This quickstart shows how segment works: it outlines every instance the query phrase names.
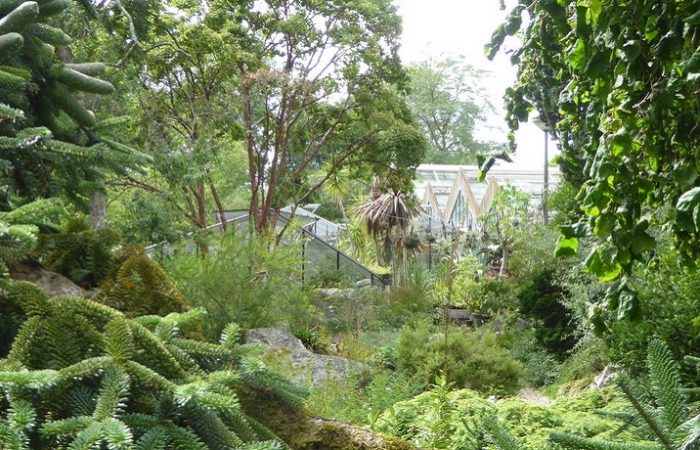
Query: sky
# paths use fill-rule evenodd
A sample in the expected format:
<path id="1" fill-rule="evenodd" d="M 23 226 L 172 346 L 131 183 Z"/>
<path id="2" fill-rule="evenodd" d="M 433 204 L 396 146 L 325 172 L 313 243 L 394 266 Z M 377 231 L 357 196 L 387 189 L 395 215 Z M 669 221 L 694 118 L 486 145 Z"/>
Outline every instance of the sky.
<path id="1" fill-rule="evenodd" d="M 488 125 L 499 127 L 502 133 L 489 132 L 488 137 L 497 141 L 505 142 L 507 126 L 503 120 L 503 92 L 515 82 L 517 68 L 511 65 L 506 55 L 500 53 L 492 62 L 487 59 L 483 50 L 492 33 L 505 17 L 506 11 L 500 10 L 499 0 L 395 0 L 403 20 L 403 32 L 401 54 L 404 63 L 409 64 L 432 58 L 437 59 L 447 56 L 464 56 L 471 65 L 490 72 L 483 82 L 491 101 L 499 112 L 490 119 Z M 542 130 L 530 123 L 522 124 L 516 136 L 518 151 L 513 158 L 515 167 L 533 169 L 542 167 L 543 161 L 544 138 Z M 550 145 L 550 152 L 555 149 L 556 145 Z"/>

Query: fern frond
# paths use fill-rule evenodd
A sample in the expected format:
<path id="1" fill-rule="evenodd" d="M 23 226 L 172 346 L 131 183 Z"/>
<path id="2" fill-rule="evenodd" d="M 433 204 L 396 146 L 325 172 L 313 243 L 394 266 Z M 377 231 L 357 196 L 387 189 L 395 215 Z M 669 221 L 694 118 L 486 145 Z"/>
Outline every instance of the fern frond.
<path id="1" fill-rule="evenodd" d="M 59 380 L 58 372 L 54 370 L 38 370 L 32 371 L 24 370 L 22 371 L 17 371 L 7 372 L 9 371 L 0 372 L 0 386 L 5 385 L 10 385 L 29 388 L 38 390 L 50 387 L 56 384 Z"/>
<path id="2" fill-rule="evenodd" d="M 0 443 L 2 443 L 3 449 L 12 450 L 26 450 L 28 447 L 24 444 L 22 435 L 0 420 Z"/>
<path id="3" fill-rule="evenodd" d="M 42 426 L 40 431 L 43 436 L 51 436 L 74 435 L 82 431 L 95 422 L 94 418 L 87 416 L 79 416 L 66 419 L 47 422 Z"/>
<path id="4" fill-rule="evenodd" d="M 687 419 L 687 409 L 685 397 L 681 391 L 680 375 L 672 354 L 667 345 L 660 340 L 654 339 L 649 343 L 647 361 L 654 394 L 660 409 L 660 416 L 664 425 L 668 431 L 672 431 Z"/>
<path id="5" fill-rule="evenodd" d="M 102 380 L 102 388 L 97 399 L 96 407 L 93 416 L 98 421 L 118 416 L 124 411 L 130 386 L 130 380 L 128 374 L 116 369 L 107 370 Z"/>
<path id="6" fill-rule="evenodd" d="M 67 367 L 63 368 L 58 371 L 61 380 L 67 381 L 78 380 L 83 378 L 92 376 L 102 371 L 110 368 L 114 366 L 114 362 L 112 358 L 108 356 L 101 356 L 86 359 Z"/>
<path id="7" fill-rule="evenodd" d="M 71 443 L 68 450 L 93 450 L 102 438 L 102 424 L 94 421 L 91 424 L 77 434 L 75 438 Z"/>
<path id="8" fill-rule="evenodd" d="M 482 427 L 484 428 L 486 441 L 490 444 L 497 450 L 522 450 L 522 447 L 502 424 L 498 423 L 498 419 L 494 417 L 486 417 L 482 422 Z"/>
<path id="9" fill-rule="evenodd" d="M 157 389 L 161 389 L 167 392 L 174 392 L 178 386 L 153 370 L 134 361 L 127 361 L 125 367 L 129 373 L 131 375 L 146 385 Z"/>
<path id="10" fill-rule="evenodd" d="M 136 443 L 135 450 L 164 450 L 167 443 L 167 436 L 161 429 L 157 429 L 150 430 L 140 437 Z"/>
<path id="11" fill-rule="evenodd" d="M 116 318 L 109 322 L 105 329 L 105 348 L 108 354 L 119 364 L 131 359 L 133 355 L 134 345 L 131 329 L 124 318 Z"/>
<path id="12" fill-rule="evenodd" d="M 187 428 L 171 425 L 164 429 L 174 449 L 189 450 L 209 450 L 206 446 L 194 432 Z"/>
<path id="13" fill-rule="evenodd" d="M 550 440 L 555 443 L 567 449 L 596 450 L 661 450 L 665 447 L 655 443 L 635 443 L 615 442 L 591 438 L 587 438 L 569 434 L 556 432 L 550 434 Z"/>
<path id="14" fill-rule="evenodd" d="M 102 438 L 110 450 L 124 450 L 131 449 L 133 444 L 133 436 L 130 429 L 121 421 L 113 418 L 107 418 L 101 422 L 101 428 Z"/>
<path id="15" fill-rule="evenodd" d="M 674 434 L 675 441 L 680 443 L 679 450 L 697 450 L 700 446 L 700 414 L 690 419 L 679 426 Z"/>
<path id="16" fill-rule="evenodd" d="M 228 349 L 234 349 L 235 347 L 240 341 L 242 334 L 242 332 L 239 325 L 235 323 L 229 323 L 224 329 L 221 335 L 220 342 L 222 346 Z"/>
<path id="17" fill-rule="evenodd" d="M 662 424 L 658 422 L 652 411 L 640 402 L 636 395 L 631 389 L 629 385 L 624 379 L 620 378 L 618 384 L 627 399 L 643 422 L 646 423 L 652 432 L 667 450 L 674 450 L 670 437 L 664 429 Z"/>

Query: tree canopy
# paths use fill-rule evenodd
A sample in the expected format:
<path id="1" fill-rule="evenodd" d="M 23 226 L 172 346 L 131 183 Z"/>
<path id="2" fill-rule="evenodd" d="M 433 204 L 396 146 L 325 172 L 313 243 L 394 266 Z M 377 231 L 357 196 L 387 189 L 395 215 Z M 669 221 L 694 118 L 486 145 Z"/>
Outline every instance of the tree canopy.
<path id="1" fill-rule="evenodd" d="M 691 267 L 697 257 L 700 226 L 700 185 L 697 147 L 700 140 L 698 97 L 700 58 L 698 43 L 700 20 L 697 3 L 689 0 L 676 2 L 631 0 L 608 2 L 598 0 L 578 1 L 545 0 L 537 2 L 520 1 L 509 13 L 507 21 L 495 31 L 486 53 L 493 57 L 508 36 L 518 35 L 523 43 L 510 52 L 512 61 L 518 65 L 518 82 L 506 92 L 509 125 L 514 131 L 535 109 L 548 124 L 562 149 L 560 163 L 565 177 L 577 186 L 582 216 L 580 222 L 563 227 L 562 253 L 575 252 L 577 237 L 594 236 L 597 243 L 586 260 L 587 268 L 605 281 L 616 281 L 608 295 L 609 306 L 623 316 L 634 315 L 638 304 L 633 288 L 626 278 L 636 261 L 646 263 L 654 256 L 658 231 L 663 228 L 671 229 L 683 264 Z M 530 18 L 523 27 L 524 15 Z"/>

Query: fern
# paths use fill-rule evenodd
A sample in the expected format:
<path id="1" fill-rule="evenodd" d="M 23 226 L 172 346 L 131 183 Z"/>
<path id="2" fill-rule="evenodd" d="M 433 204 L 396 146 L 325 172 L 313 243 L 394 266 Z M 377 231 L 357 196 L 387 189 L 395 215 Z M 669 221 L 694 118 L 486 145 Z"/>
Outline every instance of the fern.
<path id="1" fill-rule="evenodd" d="M 654 443 L 633 443 L 615 442 L 598 439 L 582 437 L 564 433 L 550 433 L 550 440 L 555 443 L 569 449 L 594 450 L 660 450 L 665 447 Z"/>
<path id="2" fill-rule="evenodd" d="M 657 443 L 625 443 L 586 438 L 562 433 L 552 433 L 551 440 L 563 447 L 568 448 L 597 450 L 636 449 L 643 450 L 650 449 L 689 450 L 700 447 L 700 416 L 688 418 L 687 400 L 681 383 L 679 370 L 667 345 L 661 341 L 655 339 L 650 342 L 648 350 L 647 360 L 653 403 L 646 403 L 632 386 L 632 382 L 624 375 L 618 379 L 618 385 L 631 407 L 631 412 L 640 422 L 644 424 L 652 436 L 656 439 Z"/>
<path id="3" fill-rule="evenodd" d="M 649 344 L 647 361 L 654 394 L 660 408 L 660 413 L 663 423 L 667 430 L 673 430 L 679 426 L 685 419 L 687 415 L 686 399 L 681 391 L 680 375 L 675 361 L 667 345 L 656 338 Z"/>
<path id="4" fill-rule="evenodd" d="M 55 448 L 79 449 L 98 448 L 130 449 L 151 448 L 185 449 L 242 448 L 263 440 L 263 446 L 278 446 L 276 437 L 264 426 L 249 418 L 238 399 L 240 392 L 262 392 L 287 404 L 300 407 L 305 393 L 269 370 L 261 363 L 250 358 L 240 359 L 236 344 L 226 339 L 222 340 L 226 345 L 201 342 L 184 336 L 182 328 L 195 329 L 206 316 L 200 310 L 134 320 L 109 307 L 90 300 L 73 297 L 56 297 L 48 300 L 44 293 L 27 282 L 6 282 L 2 287 L 5 298 L 23 312 L 23 322 L 16 333 L 8 357 L 0 360 L 0 395 L 13 396 L 12 402 L 0 402 L 0 431 L 3 441 L 22 448 L 29 441 L 36 450 Z"/>

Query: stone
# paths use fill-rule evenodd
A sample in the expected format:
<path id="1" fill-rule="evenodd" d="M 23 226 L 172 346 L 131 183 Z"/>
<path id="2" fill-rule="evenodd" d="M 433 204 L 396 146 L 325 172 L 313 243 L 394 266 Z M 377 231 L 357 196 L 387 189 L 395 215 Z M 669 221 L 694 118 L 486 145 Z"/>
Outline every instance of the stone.
<path id="1" fill-rule="evenodd" d="M 299 376 L 294 381 L 298 384 L 308 379 L 314 385 L 320 384 L 332 379 L 340 379 L 347 378 L 352 372 L 365 369 L 365 365 L 337 356 L 315 354 L 304 346 L 302 342 L 287 330 L 281 330 L 279 326 L 274 328 L 261 328 L 249 330 L 246 335 L 246 343 L 263 345 L 270 351 L 276 351 L 288 354 L 292 367 L 299 371 Z"/>
<path id="2" fill-rule="evenodd" d="M 360 288 L 372 287 L 372 280 L 370 279 L 362 279 L 355 283 L 355 287 L 359 289 Z"/>
<path id="3" fill-rule="evenodd" d="M 591 387 L 596 388 L 603 388 L 609 386 L 619 375 L 621 371 L 620 367 L 612 365 L 607 365 L 603 370 L 594 380 Z"/>
<path id="4" fill-rule="evenodd" d="M 37 285 L 48 297 L 61 296 L 73 296 L 89 298 L 91 299 L 95 297 L 96 293 L 82 288 L 66 277 L 60 274 L 49 271 L 39 266 L 24 264 L 11 267 L 10 272 L 11 278 L 18 280 L 31 282 Z"/>
<path id="5" fill-rule="evenodd" d="M 341 289 L 335 288 L 322 288 L 317 290 L 318 293 L 321 298 L 331 298 L 337 296 L 337 295 L 340 290 Z"/>

